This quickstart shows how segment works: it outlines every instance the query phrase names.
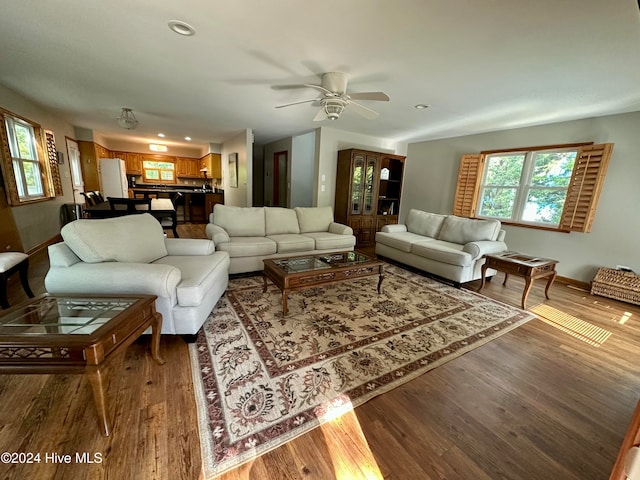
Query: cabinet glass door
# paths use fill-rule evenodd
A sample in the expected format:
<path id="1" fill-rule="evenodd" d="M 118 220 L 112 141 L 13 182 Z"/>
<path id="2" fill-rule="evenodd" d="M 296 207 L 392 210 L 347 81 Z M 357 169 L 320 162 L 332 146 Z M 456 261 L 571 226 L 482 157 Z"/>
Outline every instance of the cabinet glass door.
<path id="1" fill-rule="evenodd" d="M 364 173 L 364 158 L 361 156 L 354 157 L 351 192 L 351 214 L 360 214 L 362 211 L 363 183 L 365 174 Z"/>
<path id="2" fill-rule="evenodd" d="M 366 163 L 365 175 L 364 184 L 364 201 L 362 213 L 365 214 L 372 214 L 374 209 L 373 200 L 375 195 L 374 188 L 375 183 L 374 182 L 375 178 L 376 166 L 376 159 L 373 157 L 368 157 Z"/>

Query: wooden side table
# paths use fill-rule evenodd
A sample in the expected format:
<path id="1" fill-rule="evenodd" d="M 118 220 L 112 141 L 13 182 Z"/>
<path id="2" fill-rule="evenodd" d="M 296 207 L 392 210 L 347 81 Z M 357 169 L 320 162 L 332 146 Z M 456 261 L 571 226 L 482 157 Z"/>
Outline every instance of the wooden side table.
<path id="1" fill-rule="evenodd" d="M 522 309 L 526 309 L 526 301 L 534 280 L 536 279 L 548 277 L 547 284 L 545 290 L 545 297 L 549 299 L 548 292 L 557 275 L 555 268 L 558 261 L 556 260 L 532 256 L 515 252 L 506 252 L 499 254 L 485 256 L 485 262 L 481 268 L 482 282 L 477 291 L 480 292 L 485 284 L 485 275 L 487 269 L 492 268 L 505 274 L 503 286 L 506 284 L 509 274 L 520 276 L 525 278 L 525 286 L 522 297 L 521 304 Z"/>

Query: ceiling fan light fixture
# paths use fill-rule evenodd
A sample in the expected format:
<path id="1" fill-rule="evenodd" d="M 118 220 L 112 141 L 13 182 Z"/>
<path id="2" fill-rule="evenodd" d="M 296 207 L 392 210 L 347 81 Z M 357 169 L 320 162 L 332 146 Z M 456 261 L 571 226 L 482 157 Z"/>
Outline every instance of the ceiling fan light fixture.
<path id="1" fill-rule="evenodd" d="M 117 122 L 120 127 L 127 130 L 131 130 L 135 129 L 138 125 L 138 121 L 134 115 L 131 109 L 123 107 L 122 110 L 121 115 L 117 118 Z"/>
<path id="2" fill-rule="evenodd" d="M 324 110 L 329 120 L 337 120 L 344 109 L 344 105 L 342 102 L 332 101 L 327 101 L 324 105 Z"/>

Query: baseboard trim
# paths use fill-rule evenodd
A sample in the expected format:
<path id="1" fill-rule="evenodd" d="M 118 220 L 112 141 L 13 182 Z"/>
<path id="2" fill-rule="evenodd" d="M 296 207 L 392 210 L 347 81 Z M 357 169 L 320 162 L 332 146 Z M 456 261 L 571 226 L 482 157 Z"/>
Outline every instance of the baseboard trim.
<path id="1" fill-rule="evenodd" d="M 555 281 L 561 283 L 565 284 L 568 286 L 574 287 L 590 292 L 591 284 L 588 282 L 579 281 L 568 277 L 558 276 Z"/>
<path id="2" fill-rule="evenodd" d="M 57 235 L 25 252 L 30 256 L 32 256 L 42 252 L 46 250 L 50 245 L 61 242 L 62 238 L 60 234 Z"/>

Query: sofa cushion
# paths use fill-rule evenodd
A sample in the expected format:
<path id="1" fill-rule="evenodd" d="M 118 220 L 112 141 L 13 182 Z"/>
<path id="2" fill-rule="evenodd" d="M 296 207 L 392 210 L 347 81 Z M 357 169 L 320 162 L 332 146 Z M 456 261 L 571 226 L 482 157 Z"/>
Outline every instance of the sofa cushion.
<path id="1" fill-rule="evenodd" d="M 222 252 L 218 252 L 210 255 L 194 256 L 170 256 L 164 257 L 153 263 L 157 264 L 160 263 L 178 268 L 181 273 L 181 279 L 176 288 L 178 305 L 183 306 L 197 306 L 201 304 L 204 298 L 214 287 L 214 282 L 219 278 L 215 270 L 219 268 L 228 269 L 228 255 Z"/>
<path id="2" fill-rule="evenodd" d="M 293 234 L 299 234 L 300 230 L 296 213 L 293 209 L 277 207 L 264 207 L 266 227 L 266 235 Z"/>
<path id="3" fill-rule="evenodd" d="M 417 242 L 411 245 L 411 253 L 426 258 L 443 263 L 464 267 L 469 267 L 472 263 L 472 257 L 469 253 L 462 251 L 463 245 L 454 243 L 436 240 L 429 241 Z"/>
<path id="4" fill-rule="evenodd" d="M 315 242 L 315 248 L 318 250 L 335 250 L 339 249 L 350 250 L 355 246 L 355 237 L 352 235 L 344 235 L 331 233 L 326 231 L 324 232 L 312 232 L 306 233 L 303 235 L 312 238 Z"/>
<path id="5" fill-rule="evenodd" d="M 317 232 L 327 232 L 334 219 L 332 207 L 326 206 L 328 207 L 310 207 L 306 208 L 298 207 L 294 209 L 296 213 L 300 229 L 300 233 Z"/>
<path id="6" fill-rule="evenodd" d="M 411 245 L 417 242 L 433 241 L 433 239 L 409 232 L 403 232 L 388 233 L 382 232 L 377 232 L 375 239 L 376 242 L 392 247 L 405 252 L 411 252 Z"/>
<path id="7" fill-rule="evenodd" d="M 230 257 L 246 257 L 268 255 L 273 254 L 277 252 L 277 246 L 275 241 L 265 237 L 231 237 L 229 242 L 217 245 L 217 250 L 228 252 Z"/>
<path id="8" fill-rule="evenodd" d="M 409 232 L 428 237 L 437 238 L 445 219 L 446 219 L 447 215 L 443 215 L 426 212 L 420 210 L 412 209 L 408 213 L 405 223 Z"/>
<path id="9" fill-rule="evenodd" d="M 315 246 L 314 239 L 304 235 L 294 234 L 282 234 L 278 235 L 270 235 L 267 237 L 275 242 L 277 246 L 277 253 L 301 252 L 314 250 Z"/>
<path id="10" fill-rule="evenodd" d="M 83 261 L 87 263 L 94 263 L 114 261 L 132 263 L 147 263 L 167 255 L 162 226 L 152 215 L 146 213 L 129 215 L 106 219 L 83 219 L 74 221 L 64 226 L 61 230 L 61 234 L 67 246 Z"/>
<path id="11" fill-rule="evenodd" d="M 230 237 L 253 237 L 266 235 L 265 222 L 265 213 L 263 207 L 238 207 L 219 204 L 215 204 L 213 215 L 214 222 L 213 223 L 221 227 L 227 232 Z"/>
<path id="12" fill-rule="evenodd" d="M 481 220 L 458 217 L 451 215 L 445 219 L 437 239 L 448 242 L 463 244 L 473 241 L 496 240 L 500 231 L 501 223 L 497 220 Z"/>

